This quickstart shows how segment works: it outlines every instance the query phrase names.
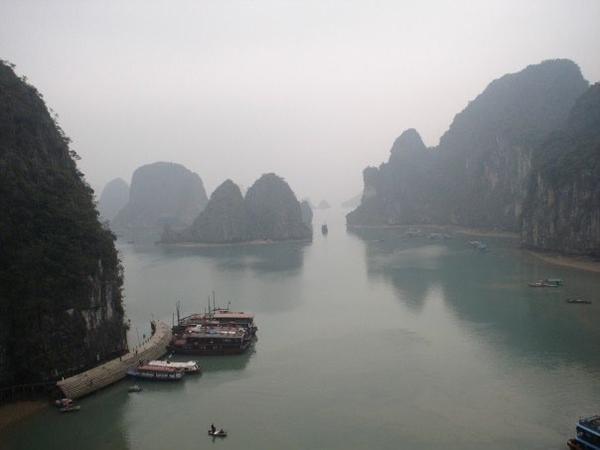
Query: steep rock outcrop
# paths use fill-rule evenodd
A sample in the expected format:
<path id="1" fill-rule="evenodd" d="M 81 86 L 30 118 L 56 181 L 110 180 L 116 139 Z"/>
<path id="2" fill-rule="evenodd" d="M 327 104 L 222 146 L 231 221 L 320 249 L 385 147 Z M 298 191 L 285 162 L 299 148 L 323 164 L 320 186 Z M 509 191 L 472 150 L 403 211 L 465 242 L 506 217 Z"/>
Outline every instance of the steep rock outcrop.
<path id="1" fill-rule="evenodd" d="M 521 236 L 523 245 L 531 248 L 600 257 L 600 84 L 595 84 L 578 100 L 572 110 L 567 124 L 565 128 L 552 134 L 534 153 L 532 175 L 523 215 Z"/>
<path id="2" fill-rule="evenodd" d="M 92 190 L 85 182 L 74 161 L 76 154 L 69 149 L 69 140 L 55 123 L 36 89 L 17 77 L 9 65 L 0 61 L 0 207 L 3 212 L 0 219 L 0 384 L 25 383 L 53 379 L 70 374 L 118 355 L 126 350 L 126 330 L 121 292 L 122 271 L 114 245 L 114 236 L 100 224 L 94 204 Z"/>
<path id="3" fill-rule="evenodd" d="M 518 73 L 506 75 L 492 83 L 456 117 L 436 148 L 426 149 L 415 130 L 408 130 L 395 142 L 389 161 L 378 168 L 367 168 L 363 173 L 365 186 L 361 205 L 347 216 L 348 226 L 431 223 L 444 224 L 449 223 L 473 227 L 498 228 L 513 231 L 519 231 L 521 213 L 528 185 L 533 151 L 548 133 L 564 124 L 569 111 L 578 96 L 584 92 L 588 85 L 576 64 L 567 60 L 552 60 L 528 67 Z"/>
<path id="4" fill-rule="evenodd" d="M 202 181 L 198 175 L 179 164 L 164 162 L 157 162 L 140 167 L 133 173 L 128 203 L 119 212 L 111 223 L 111 227 L 118 231 L 130 229 L 149 228 L 161 229 L 166 225 L 177 228 L 189 226 L 206 205 L 208 200 Z"/>
<path id="5" fill-rule="evenodd" d="M 192 225 L 177 237 L 164 239 L 168 241 L 179 240 L 196 242 L 217 243 L 233 243 L 248 240 L 247 222 L 244 199 L 238 186 L 230 180 L 226 180 L 212 194 L 206 207 L 194 221 Z"/>
<path id="6" fill-rule="evenodd" d="M 303 223 L 310 227 L 312 230 L 313 215 L 313 211 L 308 200 L 304 200 L 300 202 L 300 204 L 301 210 Z"/>
<path id="7" fill-rule="evenodd" d="M 100 214 L 101 220 L 110 222 L 123 207 L 127 204 L 129 197 L 129 186 L 126 181 L 120 178 L 116 178 L 107 183 L 101 193 L 98 203 L 98 209 Z"/>
<path id="8" fill-rule="evenodd" d="M 260 240 L 280 241 L 289 240 L 306 240 L 312 238 L 312 228 L 303 221 L 301 205 L 287 183 L 275 174 L 266 174 L 256 181 L 243 198 L 239 187 L 228 179 L 213 193 L 207 206 L 190 227 L 181 231 L 166 230 L 163 234 L 162 241 L 167 243 L 182 242 L 217 243 L 222 244 Z"/>
<path id="9" fill-rule="evenodd" d="M 302 220 L 301 206 L 294 193 L 284 179 L 272 173 L 261 176 L 250 188 L 244 197 L 248 220 L 249 233 L 254 239 L 267 240 L 300 240 L 309 239 L 313 236 L 310 229 Z"/>

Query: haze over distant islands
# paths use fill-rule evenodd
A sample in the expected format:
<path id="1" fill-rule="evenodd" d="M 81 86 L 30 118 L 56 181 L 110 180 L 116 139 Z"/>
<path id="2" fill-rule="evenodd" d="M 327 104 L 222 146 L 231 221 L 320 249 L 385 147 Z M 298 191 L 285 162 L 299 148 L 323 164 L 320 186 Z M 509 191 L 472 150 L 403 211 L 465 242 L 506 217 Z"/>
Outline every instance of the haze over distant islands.
<path id="1" fill-rule="evenodd" d="M 138 229 L 147 229 L 162 230 L 165 225 L 176 228 L 182 228 L 190 225 L 206 205 L 208 201 L 202 180 L 198 175 L 180 164 L 168 162 L 156 162 L 139 167 L 133 172 L 128 202 L 118 213 L 111 222 L 111 227 L 115 232 L 120 233 Z"/>
<path id="2" fill-rule="evenodd" d="M 319 209 L 324 210 L 322 209 L 327 209 L 331 208 L 331 205 L 325 200 L 321 200 L 318 205 L 317 205 L 315 209 Z"/>
<path id="3" fill-rule="evenodd" d="M 178 232 L 168 228 L 163 232 L 162 243 L 173 243 L 230 244 L 236 243 L 299 240 L 312 240 L 312 228 L 305 221 L 309 218 L 303 215 L 302 206 L 285 180 L 274 173 L 262 175 L 249 189 L 244 197 L 238 187 L 232 180 L 226 180 L 214 191 L 206 207 L 188 228 Z"/>
<path id="4" fill-rule="evenodd" d="M 350 198 L 341 203 L 342 208 L 355 208 L 360 205 L 362 197 L 362 193 L 360 193 Z"/>
<path id="5" fill-rule="evenodd" d="M 416 130 L 408 129 L 394 142 L 388 162 L 363 170 L 364 190 L 361 204 L 346 216 L 348 227 L 429 224 L 446 224 L 521 232 L 523 245 L 539 249 L 590 255 L 600 254 L 600 187 L 597 165 L 592 164 L 599 155 L 596 87 L 590 90 L 577 65 L 570 60 L 548 60 L 495 80 L 456 117 L 436 148 L 427 148 Z"/>
<path id="6" fill-rule="evenodd" d="M 98 203 L 98 208 L 101 218 L 101 220 L 111 222 L 117 214 L 127 203 L 129 198 L 129 184 L 121 178 L 115 178 L 107 183 L 101 193 Z"/>

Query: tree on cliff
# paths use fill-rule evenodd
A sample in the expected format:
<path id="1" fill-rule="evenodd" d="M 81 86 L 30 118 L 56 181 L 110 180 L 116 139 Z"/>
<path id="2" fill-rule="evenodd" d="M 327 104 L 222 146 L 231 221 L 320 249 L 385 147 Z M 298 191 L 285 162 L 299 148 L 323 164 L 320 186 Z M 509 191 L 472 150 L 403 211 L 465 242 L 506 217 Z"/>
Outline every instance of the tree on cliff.
<path id="1" fill-rule="evenodd" d="M 0 384 L 49 379 L 92 364 L 124 350 L 126 346 L 121 290 L 122 273 L 112 233 L 101 226 L 94 204 L 92 190 L 85 181 L 74 160 L 75 154 L 69 147 L 69 140 L 52 118 L 37 90 L 15 75 L 11 65 L 0 61 L 0 210 Z"/>

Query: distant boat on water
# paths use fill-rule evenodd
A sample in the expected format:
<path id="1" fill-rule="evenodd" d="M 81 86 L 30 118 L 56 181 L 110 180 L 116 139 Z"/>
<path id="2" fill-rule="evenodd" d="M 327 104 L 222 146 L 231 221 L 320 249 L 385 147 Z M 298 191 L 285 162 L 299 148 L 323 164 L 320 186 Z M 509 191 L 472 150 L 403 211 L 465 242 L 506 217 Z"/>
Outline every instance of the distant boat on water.
<path id="1" fill-rule="evenodd" d="M 589 300 L 587 300 L 579 298 L 572 298 L 566 300 L 566 303 L 573 304 L 590 304 L 593 303 Z"/>
<path id="2" fill-rule="evenodd" d="M 560 287 L 564 284 L 563 283 L 562 279 L 553 279 L 549 278 L 547 279 L 539 280 L 537 281 L 528 283 L 529 287 Z"/>
<path id="3" fill-rule="evenodd" d="M 328 233 L 328 228 L 327 224 L 323 224 L 321 228 L 322 233 L 323 235 L 327 235 Z"/>

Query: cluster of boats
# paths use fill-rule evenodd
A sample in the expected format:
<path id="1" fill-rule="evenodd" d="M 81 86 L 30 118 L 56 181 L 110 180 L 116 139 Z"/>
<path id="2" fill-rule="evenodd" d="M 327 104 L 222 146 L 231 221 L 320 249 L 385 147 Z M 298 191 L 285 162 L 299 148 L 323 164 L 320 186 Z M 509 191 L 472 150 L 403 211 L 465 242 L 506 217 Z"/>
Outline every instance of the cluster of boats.
<path id="1" fill-rule="evenodd" d="M 179 319 L 177 324 L 173 327 L 173 337 L 168 349 L 175 354 L 202 355 L 222 355 L 243 353 L 249 348 L 256 338 L 257 327 L 254 322 L 254 314 L 250 313 L 231 311 L 227 308 L 210 308 L 207 313 L 195 314 Z"/>
<path id="2" fill-rule="evenodd" d="M 531 287 L 540 288 L 548 287 L 557 288 L 563 286 L 563 280 L 559 278 L 545 278 L 547 279 L 538 280 L 527 284 Z M 592 302 L 588 300 L 581 298 L 567 298 L 564 302 L 571 304 L 591 304 Z"/>

